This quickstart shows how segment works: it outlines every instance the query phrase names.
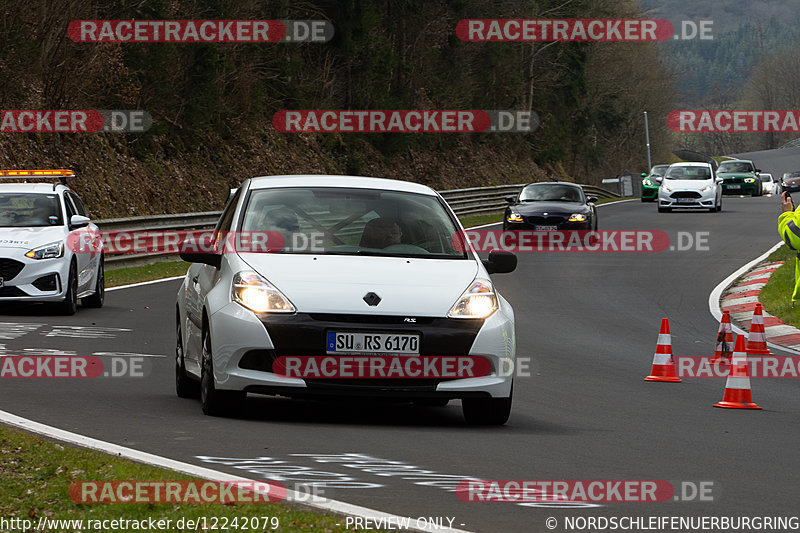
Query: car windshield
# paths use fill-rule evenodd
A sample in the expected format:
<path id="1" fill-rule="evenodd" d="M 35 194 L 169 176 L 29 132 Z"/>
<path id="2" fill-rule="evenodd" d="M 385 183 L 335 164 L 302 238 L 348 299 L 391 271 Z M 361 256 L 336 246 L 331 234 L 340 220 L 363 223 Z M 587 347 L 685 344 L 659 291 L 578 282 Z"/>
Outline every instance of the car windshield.
<path id="1" fill-rule="evenodd" d="M 663 177 L 669 165 L 659 165 L 653 167 L 650 173 L 650 176 L 659 177 Z"/>
<path id="2" fill-rule="evenodd" d="M 761 174 L 761 181 L 767 183 L 771 183 L 772 181 L 772 176 L 768 174 Z"/>
<path id="3" fill-rule="evenodd" d="M 296 188 L 257 189 L 252 191 L 246 205 L 241 225 L 241 232 L 278 232 L 282 237 L 282 248 L 271 250 L 278 253 L 336 255 L 362 255 L 456 259 L 468 258 L 462 247 L 453 246 L 460 229 L 437 197 L 411 193 L 371 189 L 343 188 Z"/>
<path id="4" fill-rule="evenodd" d="M 753 172 L 754 169 L 751 163 L 745 162 L 722 162 L 719 167 L 718 172 L 724 173 L 737 172 Z"/>
<path id="5" fill-rule="evenodd" d="M 523 202 L 542 201 L 558 201 L 582 203 L 584 202 L 582 190 L 578 187 L 569 185 L 555 184 L 533 184 L 525 187 L 520 194 L 519 201 Z"/>
<path id="6" fill-rule="evenodd" d="M 58 200 L 58 195 L 54 194 L 20 193 L 0 193 L 0 227 L 34 227 L 58 225 L 62 224 L 61 211 Z"/>
<path id="7" fill-rule="evenodd" d="M 711 179 L 711 173 L 709 167 L 697 166 L 672 166 L 667 172 L 664 179 L 675 180 L 706 180 Z"/>

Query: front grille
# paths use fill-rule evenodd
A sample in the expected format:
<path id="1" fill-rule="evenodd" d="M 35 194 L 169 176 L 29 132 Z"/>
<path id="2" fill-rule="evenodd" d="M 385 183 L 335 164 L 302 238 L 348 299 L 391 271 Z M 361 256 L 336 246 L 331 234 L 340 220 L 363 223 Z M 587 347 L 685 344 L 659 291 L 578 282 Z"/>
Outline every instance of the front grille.
<path id="1" fill-rule="evenodd" d="M 13 286 L 8 287 L 4 287 L 0 288 L 0 297 L 23 297 L 30 296 L 17 287 Z"/>
<path id="2" fill-rule="evenodd" d="M 696 199 L 701 197 L 700 193 L 693 191 L 679 191 L 671 194 L 671 198 L 689 198 Z"/>
<path id="3" fill-rule="evenodd" d="M 553 226 L 563 224 L 567 217 L 559 215 L 557 216 L 550 215 L 552 216 L 533 216 L 525 217 L 525 221 L 530 224 L 537 225 L 549 225 Z"/>
<path id="4" fill-rule="evenodd" d="M 12 280 L 24 267 L 24 263 L 12 259 L 6 258 L 0 258 L 0 276 L 6 281 Z"/>
<path id="5" fill-rule="evenodd" d="M 429 317 L 413 317 L 395 316 L 373 315 L 354 315 L 340 314 L 310 313 L 310 318 L 317 321 L 332 322 L 348 323 L 387 324 L 429 324 L 433 322 L 435 318 Z M 413 318 L 415 322 L 408 322 L 406 318 Z"/>
<path id="6" fill-rule="evenodd" d="M 41 291 L 46 292 L 50 292 L 58 290 L 58 276 L 54 273 L 39 278 L 33 282 L 34 287 Z"/>

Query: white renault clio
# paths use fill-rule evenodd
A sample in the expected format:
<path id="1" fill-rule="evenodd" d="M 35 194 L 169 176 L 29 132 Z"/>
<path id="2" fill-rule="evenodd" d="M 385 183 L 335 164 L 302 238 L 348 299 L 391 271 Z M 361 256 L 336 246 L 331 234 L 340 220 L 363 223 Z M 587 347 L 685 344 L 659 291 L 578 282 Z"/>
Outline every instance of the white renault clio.
<path id="1" fill-rule="evenodd" d="M 478 424 L 504 424 L 510 415 L 515 351 L 514 315 L 510 304 L 495 290 L 488 274 L 514 271 L 517 257 L 507 252 L 492 252 L 486 261 L 458 244 L 462 226 L 442 197 L 426 186 L 408 182 L 362 177 L 308 175 L 260 177 L 246 180 L 231 197 L 215 229 L 213 250 L 180 255 L 192 263 L 177 295 L 176 387 L 179 397 L 200 396 L 204 413 L 219 416 L 239 408 L 247 393 L 300 397 L 354 396 L 396 399 L 438 405 L 460 398 L 467 422 Z M 335 363 L 366 356 L 372 364 L 400 358 L 406 365 L 430 356 L 481 357 L 487 372 L 472 376 L 385 378 L 385 374 L 359 375 L 354 379 L 341 375 L 291 375 L 277 365 L 288 358 L 334 358 Z M 267 246 L 242 246 L 242 242 L 257 243 L 259 234 L 266 234 Z"/>

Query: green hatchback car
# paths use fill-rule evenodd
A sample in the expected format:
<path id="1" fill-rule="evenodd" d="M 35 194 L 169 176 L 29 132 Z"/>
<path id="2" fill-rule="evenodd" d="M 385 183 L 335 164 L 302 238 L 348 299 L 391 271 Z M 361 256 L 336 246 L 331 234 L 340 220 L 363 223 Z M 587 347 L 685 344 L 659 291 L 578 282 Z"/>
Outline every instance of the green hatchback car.
<path id="1" fill-rule="evenodd" d="M 641 202 L 656 201 L 658 194 L 658 190 L 661 184 L 661 181 L 667 169 L 671 165 L 665 164 L 652 166 L 649 174 L 642 174 Z"/>
<path id="2" fill-rule="evenodd" d="M 749 160 L 728 160 L 721 163 L 717 171 L 717 176 L 723 179 L 723 194 L 748 194 L 751 196 L 762 196 L 761 180 L 759 175 L 760 169 L 756 168 L 753 162 Z"/>

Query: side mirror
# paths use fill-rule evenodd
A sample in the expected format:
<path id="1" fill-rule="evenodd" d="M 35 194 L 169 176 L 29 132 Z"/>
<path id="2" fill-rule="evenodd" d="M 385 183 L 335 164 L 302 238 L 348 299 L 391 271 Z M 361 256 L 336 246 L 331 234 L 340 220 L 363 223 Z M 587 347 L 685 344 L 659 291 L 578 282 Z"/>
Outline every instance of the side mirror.
<path id="1" fill-rule="evenodd" d="M 598 200 L 598 198 L 594 196 L 591 196 L 586 199 L 587 204 L 588 203 L 596 203 Z"/>
<path id="2" fill-rule="evenodd" d="M 489 274 L 502 273 L 511 273 L 516 269 L 517 263 L 517 256 L 511 252 L 495 250 L 489 253 L 488 259 L 481 261 Z"/>
<path id="3" fill-rule="evenodd" d="M 222 255 L 213 253 L 187 253 L 181 252 L 180 256 L 182 260 L 192 263 L 197 263 L 206 264 L 214 267 L 219 268 L 221 264 Z"/>
<path id="4" fill-rule="evenodd" d="M 762 172 L 762 170 L 757 168 L 756 170 L 755 168 L 755 172 L 758 173 Z"/>
<path id="5" fill-rule="evenodd" d="M 641 177 L 643 178 L 647 177 L 647 173 L 641 173 Z"/>
<path id="6" fill-rule="evenodd" d="M 74 230 L 80 228 L 88 226 L 91 221 L 91 219 L 85 216 L 79 215 L 72 215 L 69 221 L 68 225 L 70 230 Z"/>
<path id="7" fill-rule="evenodd" d="M 654 180 L 658 183 L 662 183 L 663 179 L 663 177 L 655 177 Z"/>
<path id="8" fill-rule="evenodd" d="M 512 195 L 505 197 L 505 201 L 510 204 L 516 203 L 517 197 L 518 196 Z"/>
<path id="9" fill-rule="evenodd" d="M 714 179 L 717 184 L 723 183 L 723 178 L 718 177 Z"/>

